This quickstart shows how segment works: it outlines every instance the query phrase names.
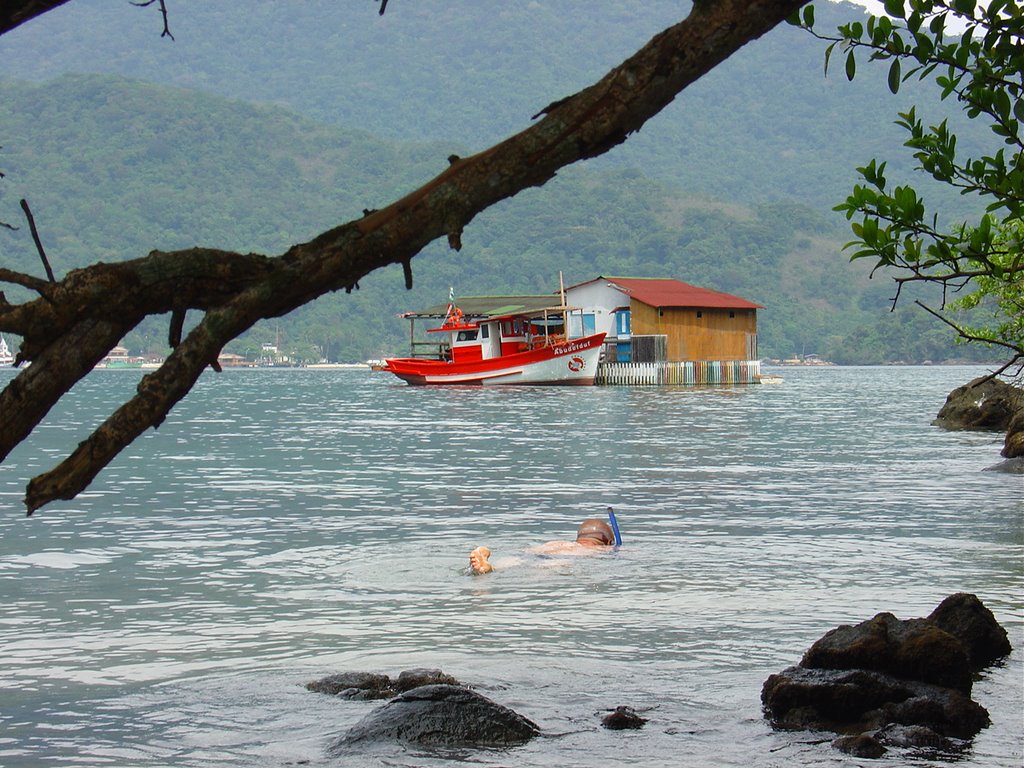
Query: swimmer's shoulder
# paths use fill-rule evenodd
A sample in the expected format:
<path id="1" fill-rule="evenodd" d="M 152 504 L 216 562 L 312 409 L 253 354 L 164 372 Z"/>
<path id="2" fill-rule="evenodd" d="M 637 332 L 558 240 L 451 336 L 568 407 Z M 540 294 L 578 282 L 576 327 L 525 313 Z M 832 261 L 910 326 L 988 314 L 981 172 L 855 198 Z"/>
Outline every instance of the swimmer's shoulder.
<path id="1" fill-rule="evenodd" d="M 560 540 L 556 541 L 551 541 L 533 548 L 530 551 L 536 554 L 546 555 L 555 554 L 565 554 L 574 552 L 581 547 L 575 541 L 565 541 Z"/>

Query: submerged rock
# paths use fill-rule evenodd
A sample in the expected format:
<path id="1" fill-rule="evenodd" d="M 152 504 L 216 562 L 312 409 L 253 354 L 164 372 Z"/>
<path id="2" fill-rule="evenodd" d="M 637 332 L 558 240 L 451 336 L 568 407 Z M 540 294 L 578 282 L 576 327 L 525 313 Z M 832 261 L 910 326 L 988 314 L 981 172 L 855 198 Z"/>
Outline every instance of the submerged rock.
<path id="1" fill-rule="evenodd" d="M 418 687 L 403 693 L 369 714 L 332 745 L 332 753 L 343 752 L 354 746 L 370 742 L 396 741 L 431 746 L 463 746 L 484 747 L 511 746 L 524 743 L 540 733 L 537 725 L 514 711 L 462 686 L 438 684 Z"/>
<path id="2" fill-rule="evenodd" d="M 1008 474 L 1024 474 L 1024 456 L 1020 456 L 1013 458 L 1007 459 L 994 465 L 984 468 L 983 471 L 996 472 Z M 1022 443 L 1024 443 L 1024 433 L 1022 433 Z M 1024 444 L 1021 448 L 1024 449 Z"/>
<path id="3" fill-rule="evenodd" d="M 882 756 L 888 751 L 881 743 L 872 736 L 862 734 L 844 736 L 832 741 L 832 747 L 840 751 L 855 757 L 874 759 Z"/>
<path id="4" fill-rule="evenodd" d="M 612 730 L 639 729 L 643 727 L 647 720 L 639 715 L 635 710 L 627 706 L 619 706 L 614 710 L 603 718 L 602 723 L 603 727 Z"/>
<path id="5" fill-rule="evenodd" d="M 941 735 L 927 727 L 919 725 L 905 725 L 891 724 L 878 731 L 874 736 L 881 744 L 893 747 L 910 748 L 920 753 L 925 753 L 929 756 L 937 756 L 941 754 L 953 755 L 962 751 L 966 742 L 962 740 L 954 740 Z"/>

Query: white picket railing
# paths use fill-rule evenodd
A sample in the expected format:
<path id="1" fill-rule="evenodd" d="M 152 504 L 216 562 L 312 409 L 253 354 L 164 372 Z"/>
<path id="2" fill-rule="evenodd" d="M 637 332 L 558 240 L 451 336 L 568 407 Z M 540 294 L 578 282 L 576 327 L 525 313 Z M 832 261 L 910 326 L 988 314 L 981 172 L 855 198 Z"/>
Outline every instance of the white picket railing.
<path id="1" fill-rule="evenodd" d="M 745 361 L 692 361 L 647 363 L 603 362 L 599 364 L 595 380 L 598 385 L 697 385 L 748 384 L 756 383 L 760 374 L 760 360 Z"/>

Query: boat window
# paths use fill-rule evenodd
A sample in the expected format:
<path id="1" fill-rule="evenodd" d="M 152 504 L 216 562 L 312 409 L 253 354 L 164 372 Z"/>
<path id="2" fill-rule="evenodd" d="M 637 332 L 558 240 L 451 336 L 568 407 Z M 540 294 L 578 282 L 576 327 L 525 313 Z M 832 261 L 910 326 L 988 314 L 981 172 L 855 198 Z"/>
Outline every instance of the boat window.
<path id="1" fill-rule="evenodd" d="M 457 336 L 457 341 L 472 341 L 477 339 L 477 330 L 464 330 L 459 332 Z"/>
<path id="2" fill-rule="evenodd" d="M 483 325 L 480 330 L 481 334 L 481 338 L 485 339 L 489 338 L 489 325 Z"/>
<path id="3" fill-rule="evenodd" d="M 524 322 L 520 319 L 514 319 L 512 320 L 506 320 L 502 321 L 500 326 L 501 334 L 504 338 L 515 338 L 525 336 Z"/>

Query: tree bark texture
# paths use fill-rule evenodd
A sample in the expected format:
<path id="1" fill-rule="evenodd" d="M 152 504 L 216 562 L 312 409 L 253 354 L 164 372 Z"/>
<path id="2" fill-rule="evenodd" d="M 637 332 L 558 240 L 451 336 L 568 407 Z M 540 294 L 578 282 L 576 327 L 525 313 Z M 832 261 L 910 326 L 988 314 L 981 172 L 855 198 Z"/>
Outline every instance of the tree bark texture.
<path id="1" fill-rule="evenodd" d="M 534 125 L 486 150 L 466 158 L 450 158 L 448 167 L 432 180 L 388 206 L 330 230 L 275 257 L 197 249 L 169 253 L 154 252 L 143 258 L 115 264 L 98 264 L 72 271 L 56 284 L 0 269 L 0 280 L 30 287 L 41 297 L 17 306 L 0 299 L 0 329 L 23 336 L 19 362 L 32 362 L 0 395 L 0 461 L 32 431 L 54 403 L 146 315 L 193 309 L 205 312 L 201 322 L 173 351 L 160 368 L 142 379 L 136 392 L 62 463 L 29 483 L 25 501 L 29 514 L 52 500 L 73 498 L 125 447 L 150 426 L 157 427 L 228 343 L 261 319 L 280 316 L 328 292 L 352 288 L 369 273 L 386 265 L 401 264 L 410 278 L 410 260 L 430 242 L 443 236 L 458 251 L 463 230 L 480 211 L 529 187 L 544 185 L 563 166 L 604 153 L 622 142 L 690 85 L 746 43 L 769 31 L 803 4 L 803 0 L 721 0 L 696 5 L 688 18 L 656 35 L 640 50 L 593 85 L 540 111 Z M 21 3 L 26 9 L 42 4 Z"/>

